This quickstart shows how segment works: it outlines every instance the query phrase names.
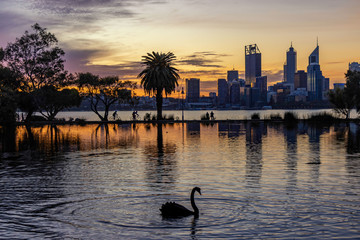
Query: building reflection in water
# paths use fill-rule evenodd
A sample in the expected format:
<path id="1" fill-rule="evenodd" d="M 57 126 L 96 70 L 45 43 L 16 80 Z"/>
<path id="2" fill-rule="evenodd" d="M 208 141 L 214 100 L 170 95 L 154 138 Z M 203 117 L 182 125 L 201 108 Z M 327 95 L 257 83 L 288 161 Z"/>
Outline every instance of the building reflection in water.
<path id="1" fill-rule="evenodd" d="M 231 123 L 223 122 L 219 122 L 218 125 L 218 133 L 220 137 L 223 136 L 230 138 L 237 138 L 245 134 L 246 130 L 243 125 L 244 124 Z"/>
<path id="2" fill-rule="evenodd" d="M 261 181 L 263 163 L 262 156 L 262 135 L 265 134 L 266 136 L 266 127 L 263 122 L 247 122 L 246 125 L 246 173 L 245 178 L 246 176 L 246 181 L 250 188 L 257 187 L 260 185 L 260 179 Z"/>
<path id="3" fill-rule="evenodd" d="M 360 126 L 354 123 L 350 123 L 348 127 L 348 132 L 347 143 L 346 150 L 347 148 L 346 162 L 345 166 L 349 177 L 349 183 L 353 184 L 354 188 L 358 186 L 360 182 L 360 177 L 359 179 L 360 173 Z"/>
<path id="4" fill-rule="evenodd" d="M 284 139 L 286 143 L 286 157 L 285 159 L 286 163 L 287 185 L 287 191 L 290 192 L 294 192 L 297 184 L 297 166 L 298 162 L 297 147 L 297 136 L 298 134 L 297 129 L 297 125 L 291 125 L 293 126 L 284 128 Z"/>
<path id="5" fill-rule="evenodd" d="M 309 164 L 311 167 L 310 177 L 312 182 L 317 183 L 319 182 L 320 173 L 321 157 L 320 159 L 321 153 L 321 140 L 320 136 L 324 133 L 329 131 L 329 126 L 325 126 L 321 124 L 316 124 L 310 123 L 307 129 L 307 133 L 309 137 L 309 153 L 310 158 L 307 164 Z"/>

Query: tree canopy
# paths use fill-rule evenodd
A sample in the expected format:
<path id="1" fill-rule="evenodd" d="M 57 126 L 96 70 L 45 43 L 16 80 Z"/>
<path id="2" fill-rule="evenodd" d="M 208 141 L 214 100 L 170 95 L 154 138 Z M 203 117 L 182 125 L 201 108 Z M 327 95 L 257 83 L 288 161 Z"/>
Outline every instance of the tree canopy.
<path id="1" fill-rule="evenodd" d="M 350 116 L 350 113 L 352 109 L 356 108 L 357 112 L 360 113 L 360 72 L 356 71 L 349 71 L 345 74 L 346 78 L 346 84 L 344 89 L 336 88 L 329 92 L 329 100 L 333 105 L 335 112 L 344 115 L 347 120 Z"/>
<path id="2" fill-rule="evenodd" d="M 67 73 L 64 69 L 64 63 L 65 61 L 63 57 L 65 54 L 63 50 L 58 46 L 58 41 L 54 34 L 47 32 L 45 28 L 40 27 L 40 25 L 36 23 L 32 28 L 33 32 L 25 31 L 24 35 L 16 39 L 14 43 L 9 43 L 5 50 L 4 59 L 10 69 L 24 77 L 24 81 L 22 83 L 22 90 L 28 92 L 40 88 L 45 85 L 62 85 L 66 79 Z"/>
<path id="3" fill-rule="evenodd" d="M 141 79 L 141 87 L 142 85 L 146 94 L 153 94 L 156 96 L 157 108 L 157 117 L 159 120 L 162 119 L 162 113 L 163 93 L 164 91 L 166 96 L 175 90 L 176 86 L 178 86 L 178 81 L 179 77 L 177 69 L 173 67 L 176 56 L 172 52 L 164 53 L 153 52 L 151 53 L 147 53 L 147 55 L 142 57 L 142 64 L 145 65 L 145 69 L 137 76 Z"/>
<path id="4" fill-rule="evenodd" d="M 117 76 L 100 77 L 91 73 L 79 73 L 76 81 L 79 88 L 83 96 L 88 98 L 90 101 L 90 107 L 93 112 L 99 117 L 101 121 L 108 121 L 108 118 L 110 107 L 117 102 L 122 103 L 130 101 L 134 95 L 133 91 L 136 87 L 136 83 L 133 83 L 129 81 L 124 81 L 120 80 Z M 104 107 L 104 114 L 102 115 L 99 110 L 100 106 Z"/>

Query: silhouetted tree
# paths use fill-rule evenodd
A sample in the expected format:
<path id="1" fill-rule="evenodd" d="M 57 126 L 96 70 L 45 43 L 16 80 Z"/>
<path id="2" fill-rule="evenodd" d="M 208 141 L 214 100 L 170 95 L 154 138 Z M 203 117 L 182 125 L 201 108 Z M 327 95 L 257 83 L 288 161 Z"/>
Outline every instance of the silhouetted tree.
<path id="1" fill-rule="evenodd" d="M 354 71 L 349 71 L 345 74 L 346 78 L 346 84 L 344 89 L 337 88 L 329 92 L 329 100 L 333 105 L 334 110 L 338 113 L 344 115 L 347 120 L 350 115 L 352 109 L 356 108 L 357 112 L 360 113 L 360 72 Z"/>
<path id="2" fill-rule="evenodd" d="M 37 104 L 39 107 L 39 112 L 48 120 L 53 120 L 58 113 L 63 110 L 75 106 L 79 106 L 81 102 L 81 98 L 78 90 L 74 89 L 66 89 L 58 90 L 55 86 L 49 85 L 51 86 L 44 86 L 37 90 L 35 92 Z"/>
<path id="3" fill-rule="evenodd" d="M 4 123 L 8 124 L 16 121 L 16 112 L 17 104 L 16 106 L 17 98 L 17 90 L 20 85 L 21 76 L 16 73 L 9 68 L 5 67 L 0 64 L 0 123 Z M 0 63 L 3 58 L 3 51 L 0 47 Z"/>
<path id="4" fill-rule="evenodd" d="M 4 60 L 9 68 L 17 74 L 23 77 L 19 87 L 21 91 L 32 95 L 34 91 L 39 89 L 44 86 L 49 85 L 53 85 L 57 87 L 64 85 L 68 79 L 67 71 L 64 70 L 64 51 L 56 45 L 59 43 L 54 34 L 47 32 L 45 28 L 40 27 L 40 25 L 36 23 L 32 28 L 33 32 L 30 33 L 27 31 L 13 43 L 9 43 L 5 50 L 4 56 Z M 31 117 L 33 108 L 32 107 L 22 108 L 28 112 L 27 118 Z"/>
<path id="5" fill-rule="evenodd" d="M 346 89 L 336 88 L 333 90 L 329 91 L 328 98 L 329 96 L 329 101 L 333 104 L 333 108 L 335 112 L 345 116 L 344 117 L 347 119 L 349 118 L 351 110 L 355 107 L 355 101 L 354 101 L 352 96 L 346 94 Z"/>
<path id="6" fill-rule="evenodd" d="M 131 100 L 133 95 L 133 91 L 136 87 L 136 83 L 132 83 L 129 81 L 121 81 L 118 77 L 114 76 L 110 76 L 102 78 L 96 75 L 89 73 L 79 73 L 77 80 L 77 85 L 84 96 L 89 98 L 90 102 L 90 107 L 93 112 L 99 117 L 101 121 L 108 121 L 109 110 L 111 105 L 115 104 L 117 102 L 122 103 L 127 102 Z M 99 111 L 100 106 L 104 107 L 104 115 L 101 115 Z"/>
<path id="7" fill-rule="evenodd" d="M 360 112 L 360 72 L 358 71 L 348 71 L 346 74 L 346 85 L 345 90 L 346 88 L 346 94 L 350 95 L 353 99 L 354 100 L 356 109 L 359 114 Z"/>
<path id="8" fill-rule="evenodd" d="M 150 95 L 153 94 L 156 96 L 157 110 L 157 119 L 161 120 L 162 118 L 163 91 L 166 96 L 175 90 L 176 86 L 178 86 L 178 82 L 179 76 L 177 72 L 178 70 L 173 67 L 173 63 L 176 59 L 175 55 L 171 52 L 166 53 L 151 52 L 153 53 L 147 53 L 147 55 L 142 57 L 142 64 L 147 67 L 137 76 L 141 79 L 141 85 L 143 86 L 145 93 Z"/>

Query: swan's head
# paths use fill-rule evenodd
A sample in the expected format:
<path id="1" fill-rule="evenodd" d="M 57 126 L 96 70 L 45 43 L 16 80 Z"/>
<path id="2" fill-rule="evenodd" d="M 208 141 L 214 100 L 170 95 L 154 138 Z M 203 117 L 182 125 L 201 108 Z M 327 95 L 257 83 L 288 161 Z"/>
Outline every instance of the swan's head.
<path id="1" fill-rule="evenodd" d="M 194 190 L 197 191 L 201 196 L 201 189 L 199 187 L 195 187 Z"/>

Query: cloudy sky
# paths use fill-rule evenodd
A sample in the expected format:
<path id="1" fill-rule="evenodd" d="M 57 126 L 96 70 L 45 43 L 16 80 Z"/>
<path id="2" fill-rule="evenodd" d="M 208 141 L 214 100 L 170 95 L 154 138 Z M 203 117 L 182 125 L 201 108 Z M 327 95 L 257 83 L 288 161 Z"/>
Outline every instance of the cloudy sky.
<path id="1" fill-rule="evenodd" d="M 182 78 L 197 77 L 201 79 L 202 94 L 206 94 L 210 91 L 216 91 L 216 79 L 226 77 L 226 71 L 235 68 L 244 76 L 244 45 L 257 43 L 262 53 L 263 75 L 268 75 L 269 85 L 282 80 L 282 71 L 287 49 L 292 41 L 298 56 L 298 70 L 306 70 L 309 55 L 316 46 L 316 38 L 319 38 L 321 68 L 325 76 L 330 78 L 331 83 L 344 81 L 344 74 L 347 70 L 349 62 L 360 61 L 360 0 L 210 0 L 0 0 L 0 46 L 5 48 L 8 42 L 12 42 L 23 34 L 25 30 L 30 30 L 33 23 L 38 23 L 56 35 L 60 45 L 66 52 L 66 68 L 71 72 L 82 72 L 87 71 L 101 75 L 118 75 L 123 79 L 136 80 L 136 76 L 141 70 L 141 56 L 151 51 L 174 52 L 178 59 L 177 66 Z"/>

